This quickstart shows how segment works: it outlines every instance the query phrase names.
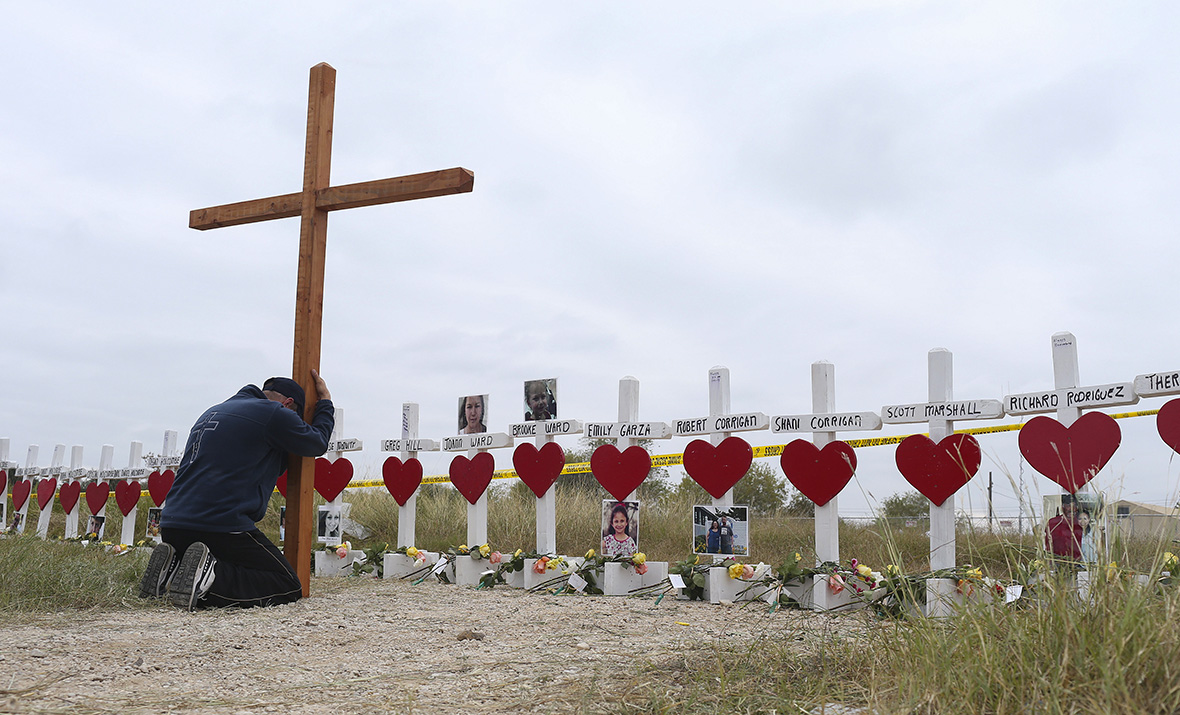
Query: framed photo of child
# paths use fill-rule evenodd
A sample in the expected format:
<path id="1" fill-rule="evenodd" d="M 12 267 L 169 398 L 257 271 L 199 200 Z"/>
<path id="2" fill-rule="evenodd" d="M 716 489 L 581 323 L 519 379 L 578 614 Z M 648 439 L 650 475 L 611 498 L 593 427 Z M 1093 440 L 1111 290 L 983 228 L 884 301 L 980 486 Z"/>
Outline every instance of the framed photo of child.
<path id="1" fill-rule="evenodd" d="M 87 536 L 93 534 L 95 539 L 102 540 L 104 532 L 106 516 L 102 515 L 91 515 L 88 521 L 86 531 Z"/>
<path id="2" fill-rule="evenodd" d="M 557 382 L 556 378 L 531 380 L 524 382 L 524 421 L 540 421 L 557 419 Z"/>
<path id="3" fill-rule="evenodd" d="M 631 556 L 639 550 L 639 517 L 640 503 L 636 501 L 617 501 L 608 499 L 602 502 L 601 545 L 600 553 L 605 556 Z"/>
<path id="4" fill-rule="evenodd" d="M 693 553 L 700 554 L 733 555 L 749 555 L 749 537 L 748 506 L 715 507 L 711 505 L 695 505 L 693 509 L 692 521 L 693 527 Z"/>

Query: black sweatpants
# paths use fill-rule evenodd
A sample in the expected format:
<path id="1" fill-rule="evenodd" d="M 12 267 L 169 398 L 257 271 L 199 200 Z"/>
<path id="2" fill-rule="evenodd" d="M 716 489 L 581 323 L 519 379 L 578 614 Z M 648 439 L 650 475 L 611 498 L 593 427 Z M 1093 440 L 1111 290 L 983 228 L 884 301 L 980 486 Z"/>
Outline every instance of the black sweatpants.
<path id="1" fill-rule="evenodd" d="M 182 555 L 192 543 L 200 541 L 205 544 L 216 559 L 214 583 L 198 605 L 205 607 L 219 607 L 232 606 L 247 607 L 276 605 L 295 601 L 302 597 L 302 586 L 294 570 L 281 551 L 258 528 L 247 532 L 227 533 L 208 532 L 171 528 L 161 528 L 161 538 Z"/>

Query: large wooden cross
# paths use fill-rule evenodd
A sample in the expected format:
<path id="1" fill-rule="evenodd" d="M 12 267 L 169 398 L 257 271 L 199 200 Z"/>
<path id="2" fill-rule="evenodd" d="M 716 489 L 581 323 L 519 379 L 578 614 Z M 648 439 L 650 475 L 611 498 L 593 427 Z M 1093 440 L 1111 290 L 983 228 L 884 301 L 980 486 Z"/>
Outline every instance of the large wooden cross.
<path id="1" fill-rule="evenodd" d="M 190 228 L 202 230 L 297 216 L 301 217 L 292 376 L 307 393 L 304 418 L 310 420 L 317 399 L 310 371 L 319 369 L 321 341 L 323 291 L 328 211 L 469 192 L 473 189 L 474 173 L 460 168 L 330 187 L 330 162 L 336 71 L 325 62 L 311 67 L 303 187 L 301 192 L 195 210 L 190 213 Z M 314 459 L 291 455 L 288 461 L 287 522 L 284 553 L 299 575 L 305 597 L 309 595 L 310 565 L 314 518 L 313 503 Z"/>

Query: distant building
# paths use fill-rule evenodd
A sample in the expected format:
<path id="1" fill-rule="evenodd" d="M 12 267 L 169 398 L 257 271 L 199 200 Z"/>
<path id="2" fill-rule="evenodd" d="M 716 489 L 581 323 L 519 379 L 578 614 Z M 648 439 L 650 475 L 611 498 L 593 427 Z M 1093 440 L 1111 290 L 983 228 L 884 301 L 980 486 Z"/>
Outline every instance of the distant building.
<path id="1" fill-rule="evenodd" d="M 1107 513 L 1112 533 L 1124 539 L 1155 539 L 1165 543 L 1180 537 L 1180 512 L 1176 508 L 1125 500 L 1121 500 L 1109 504 Z"/>

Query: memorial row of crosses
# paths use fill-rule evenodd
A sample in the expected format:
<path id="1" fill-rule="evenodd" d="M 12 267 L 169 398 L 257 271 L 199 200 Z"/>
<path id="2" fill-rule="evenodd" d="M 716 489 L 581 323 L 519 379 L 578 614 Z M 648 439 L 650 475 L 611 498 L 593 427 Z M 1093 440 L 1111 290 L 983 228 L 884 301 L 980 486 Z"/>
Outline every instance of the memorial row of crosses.
<path id="1" fill-rule="evenodd" d="M 1132 383 L 1080 386 L 1075 340 L 1069 332 L 1053 335 L 1054 390 L 1006 396 L 1001 400 L 953 400 L 952 354 L 942 349 L 930 350 L 928 402 L 882 406 L 880 413 L 835 411 L 834 365 L 822 361 L 812 365 L 812 413 L 769 416 L 762 413 L 731 413 L 729 369 L 717 366 L 709 371 L 709 415 L 664 423 L 639 420 L 639 382 L 630 376 L 620 381 L 617 422 L 587 422 L 543 413 L 548 418 L 510 425 L 510 433 L 461 434 L 438 441 L 418 437 L 419 410 L 416 404 L 403 404 L 400 438 L 382 440 L 381 451 L 400 453 L 385 460 L 382 480 L 399 505 L 398 547 L 414 546 L 416 493 L 424 475 L 418 453 L 438 450 L 462 452 L 450 461 L 449 480 L 468 502 L 467 544 L 487 543 L 487 491 L 495 466 L 489 450 L 514 446 L 516 438 L 532 436 L 535 441 L 516 444 L 512 458 L 517 475 L 537 495 L 537 553 L 556 552 L 554 483 L 565 467 L 565 455 L 554 440 L 561 434 L 611 440 L 594 450 L 589 464 L 595 477 L 617 503 L 635 502 L 636 491 L 651 469 L 651 458 L 637 440 L 697 437 L 683 451 L 684 470 L 712 496 L 715 514 L 733 507 L 733 489 L 752 464 L 753 448 L 735 433 L 768 429 L 777 433 L 812 432 L 812 440 L 796 439 L 782 448 L 779 463 L 790 482 L 815 504 L 815 542 L 818 563 L 839 561 L 837 496 L 856 473 L 856 454 L 852 447 L 836 438 L 837 432 L 878 430 L 885 424 L 925 423 L 929 433 L 909 435 L 898 444 L 895 460 L 900 473 L 930 501 L 930 569 L 955 568 L 954 494 L 978 471 L 982 453 L 973 435 L 954 432 L 953 422 L 1053 411 L 1057 419 L 1037 415 L 1020 428 L 1019 447 L 1028 464 L 1072 494 L 1082 490 L 1110 459 L 1121 442 L 1117 423 L 1103 412 L 1082 412 L 1087 407 L 1135 404 L 1141 396 L 1180 395 L 1180 372 L 1142 374 Z M 69 467 L 64 466 L 66 446 L 57 444 L 49 468 L 37 468 L 38 448 L 31 446 L 23 469 L 8 461 L 8 440 L 0 440 L 0 478 L 12 477 L 13 516 L 4 519 L 9 531 L 22 532 L 33 490 L 40 508 L 37 534 L 46 537 L 55 490 L 66 514 L 65 538 L 77 537 L 79 498 L 83 486 L 92 517 L 85 534 L 101 534 L 111 483 L 123 518 L 122 544 L 134 543 L 135 515 L 145 476 L 155 506 L 148 518 L 150 538 L 180 459 L 174 432 L 166 432 L 161 455 L 143 458 L 141 442 L 132 443 L 126 468 L 112 469 L 113 447 L 104 446 L 97 470 L 82 468 L 82 448 L 73 448 Z M 344 410 L 339 410 L 327 457 L 316 460 L 315 487 L 327 502 L 320 515 L 336 526 L 325 534 L 321 522 L 320 541 L 339 541 L 343 493 L 354 473 L 345 453 L 363 449 L 362 440 L 344 437 Z M 1157 416 L 1158 432 L 1168 445 L 1180 452 L 1180 399 L 1166 403 Z M 929 583 L 928 604 L 948 602 L 953 583 L 935 579 Z M 836 607 L 833 593 L 818 587 L 813 594 L 817 608 Z M 286 493 L 285 477 L 278 488 Z"/>

